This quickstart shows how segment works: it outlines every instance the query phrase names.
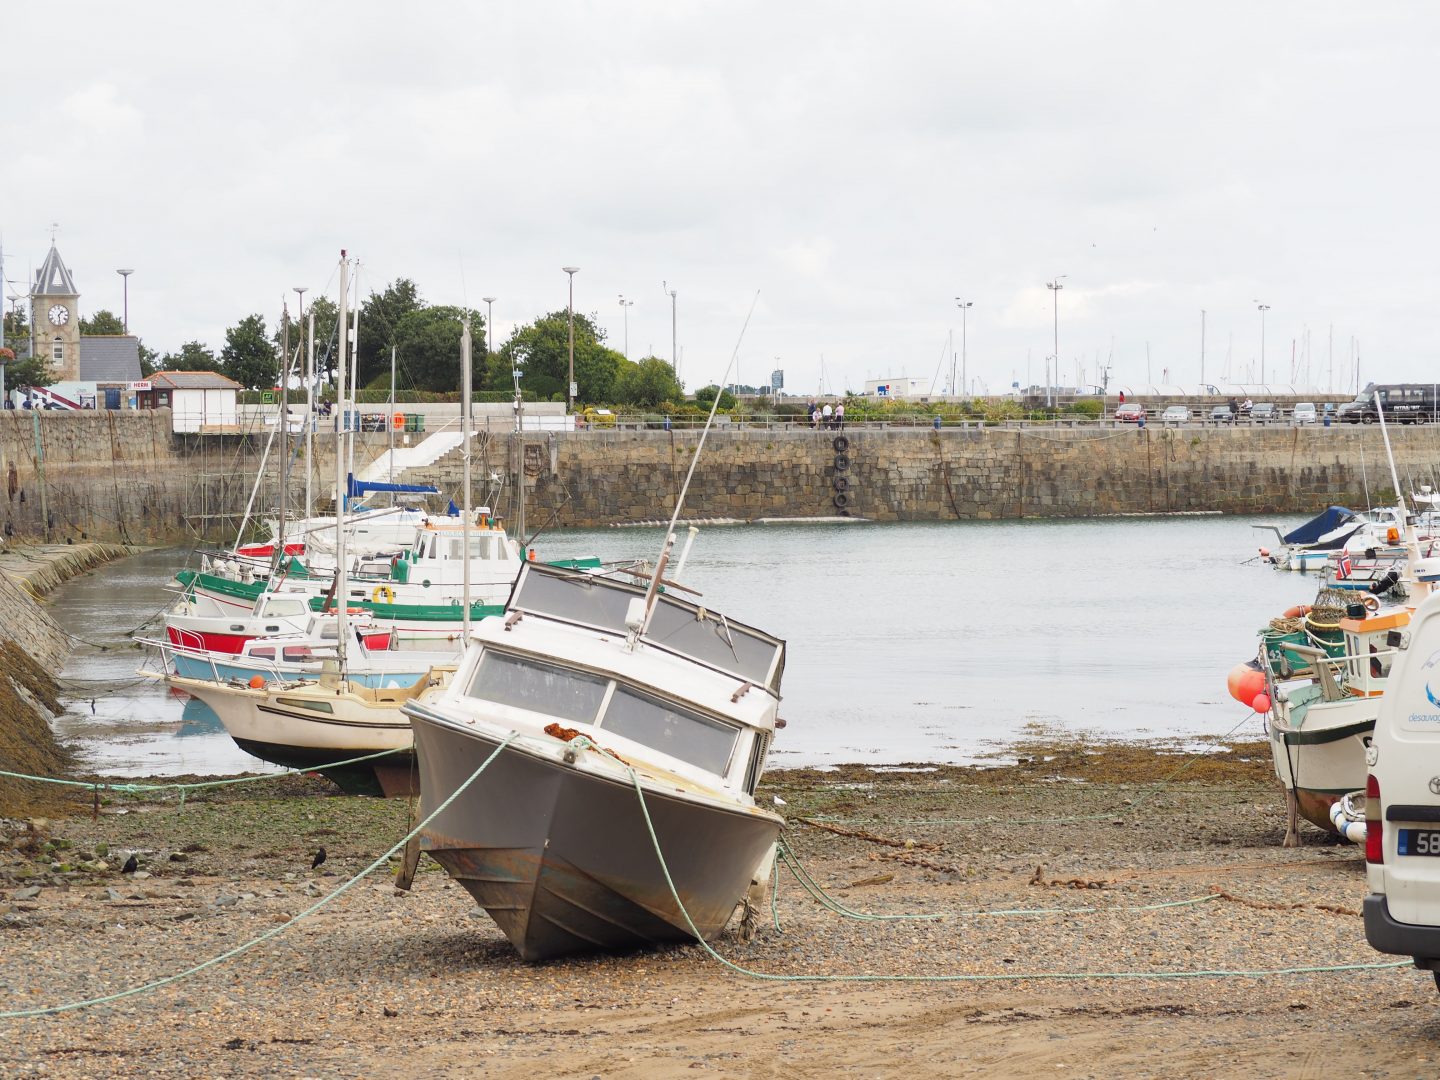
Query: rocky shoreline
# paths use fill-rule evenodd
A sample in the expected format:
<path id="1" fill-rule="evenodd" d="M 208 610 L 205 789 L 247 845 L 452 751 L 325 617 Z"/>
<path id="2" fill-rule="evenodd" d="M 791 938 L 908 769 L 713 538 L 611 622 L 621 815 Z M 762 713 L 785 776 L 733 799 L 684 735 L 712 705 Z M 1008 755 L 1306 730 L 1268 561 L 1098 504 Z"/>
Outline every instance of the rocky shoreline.
<path id="1" fill-rule="evenodd" d="M 9 1076 L 460 1076 L 665 1077 L 698 1073 L 771 1077 L 1024 1075 L 1040 1070 L 1071 1077 L 1164 1076 L 1434 1075 L 1440 1029 L 1431 979 L 1368 950 L 1357 911 L 1365 890 L 1361 853 L 1311 830 L 1300 849 L 1282 849 L 1283 801 L 1262 743 L 1236 744 L 1202 755 L 1158 745 L 1020 745 L 1007 767 L 774 772 L 763 794 L 783 798 L 790 846 L 827 895 L 855 912 L 944 916 L 871 922 L 838 917 L 784 876 L 775 905 L 781 930 L 764 919 L 752 941 L 730 928 L 714 947 L 750 975 L 724 967 L 697 945 L 525 966 L 470 898 L 426 859 L 411 893 L 397 892 L 384 869 L 257 947 L 184 980 L 94 1007 L 37 1018 L 1 1020 L 0 1073 Z M 292 777 L 144 801 L 114 795 L 93 820 L 83 800 L 57 818 L 7 821 L 0 842 L 0 1011 L 34 1009 L 113 994 L 169 976 L 274 930 L 360 871 L 406 832 L 407 804 L 345 797 L 320 779 Z M 1169 978 L 1177 972 L 1344 966 L 1356 971 L 1268 976 Z M 140 872 L 120 872 L 132 851 Z"/>

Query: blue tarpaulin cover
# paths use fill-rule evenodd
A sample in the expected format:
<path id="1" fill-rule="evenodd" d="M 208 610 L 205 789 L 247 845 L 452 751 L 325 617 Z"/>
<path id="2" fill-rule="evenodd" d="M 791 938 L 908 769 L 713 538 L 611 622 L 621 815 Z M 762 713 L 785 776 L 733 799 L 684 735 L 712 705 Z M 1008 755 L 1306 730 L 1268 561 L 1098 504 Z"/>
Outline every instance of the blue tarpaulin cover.
<path id="1" fill-rule="evenodd" d="M 427 485 L 410 485 L 375 482 L 359 481 L 352 474 L 347 477 L 347 497 L 352 499 L 362 497 L 367 494 L 376 492 L 419 493 L 439 493 L 437 488 Z"/>
<path id="2" fill-rule="evenodd" d="M 1360 527 L 1361 521 L 1356 513 L 1346 508 L 1332 505 L 1319 515 L 1284 536 L 1283 541 L 1288 544 L 1314 545 L 1322 538 L 1348 524 L 1353 524 L 1353 528 L 1346 530 L 1342 535 L 1330 538 L 1325 546 L 1338 546 L 1352 533 Z"/>

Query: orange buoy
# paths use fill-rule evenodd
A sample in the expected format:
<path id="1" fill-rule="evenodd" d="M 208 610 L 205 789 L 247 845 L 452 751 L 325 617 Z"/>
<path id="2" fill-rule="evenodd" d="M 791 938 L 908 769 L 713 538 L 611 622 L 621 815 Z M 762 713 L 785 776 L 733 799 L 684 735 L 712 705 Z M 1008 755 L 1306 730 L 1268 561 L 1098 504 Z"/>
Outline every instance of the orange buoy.
<path id="1" fill-rule="evenodd" d="M 1266 682 L 1263 672 L 1247 663 L 1237 665 L 1227 675 L 1227 690 L 1233 698 L 1242 704 L 1251 706 L 1255 698 L 1266 690 Z"/>
<path id="2" fill-rule="evenodd" d="M 397 413 L 392 416 L 392 428 L 395 430 L 403 430 L 405 426 L 405 419 L 404 414 Z"/>
<path id="3" fill-rule="evenodd" d="M 249 687 L 253 689 L 261 689 L 266 685 L 266 681 L 263 675 L 255 674 L 249 679 Z"/>
<path id="4" fill-rule="evenodd" d="M 1268 694 L 1262 692 L 1256 695 L 1252 701 L 1251 706 L 1254 711 L 1262 714 L 1270 712 L 1272 702 Z"/>
<path id="5" fill-rule="evenodd" d="M 1310 605 L 1297 605 L 1285 610 L 1283 614 L 1284 618 L 1301 618 L 1308 614 L 1312 609 Z"/>

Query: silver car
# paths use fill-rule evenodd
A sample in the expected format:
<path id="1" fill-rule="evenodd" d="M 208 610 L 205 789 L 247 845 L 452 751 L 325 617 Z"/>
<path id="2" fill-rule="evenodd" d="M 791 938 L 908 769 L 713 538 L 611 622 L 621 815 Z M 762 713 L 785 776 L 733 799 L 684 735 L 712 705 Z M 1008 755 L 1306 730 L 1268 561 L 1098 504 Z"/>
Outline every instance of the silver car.
<path id="1" fill-rule="evenodd" d="M 1292 412 L 1293 423 L 1297 425 L 1302 424 L 1313 424 L 1318 422 L 1318 417 L 1316 405 L 1310 402 L 1297 403 Z"/>
<path id="2" fill-rule="evenodd" d="M 1160 420 L 1162 424 L 1172 423 L 1177 424 L 1186 423 L 1191 419 L 1189 409 L 1183 405 L 1171 405 L 1166 408 L 1161 415 Z"/>

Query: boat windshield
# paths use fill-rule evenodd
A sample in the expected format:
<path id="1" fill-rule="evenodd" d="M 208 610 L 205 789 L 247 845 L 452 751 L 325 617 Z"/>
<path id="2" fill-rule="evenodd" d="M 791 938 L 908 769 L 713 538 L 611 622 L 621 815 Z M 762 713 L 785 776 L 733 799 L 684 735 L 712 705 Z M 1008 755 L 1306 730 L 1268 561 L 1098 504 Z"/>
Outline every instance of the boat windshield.
<path id="1" fill-rule="evenodd" d="M 574 723 L 593 724 L 607 688 L 607 680 L 537 662 L 516 660 L 487 649 L 484 653 L 466 692 L 468 696 L 548 715 Z"/>
<path id="2" fill-rule="evenodd" d="M 645 640 L 722 671 L 733 673 L 777 693 L 783 669 L 784 642 L 671 595 L 660 594 Z M 645 596 L 645 589 L 597 576 L 572 573 L 527 562 L 518 581 L 508 607 L 530 613 L 625 634 L 628 608 L 632 598 Z"/>
<path id="3" fill-rule="evenodd" d="M 730 725 L 683 710 L 672 704 L 662 702 L 618 685 L 601 721 L 602 728 L 718 775 L 725 775 L 739 731 Z"/>

